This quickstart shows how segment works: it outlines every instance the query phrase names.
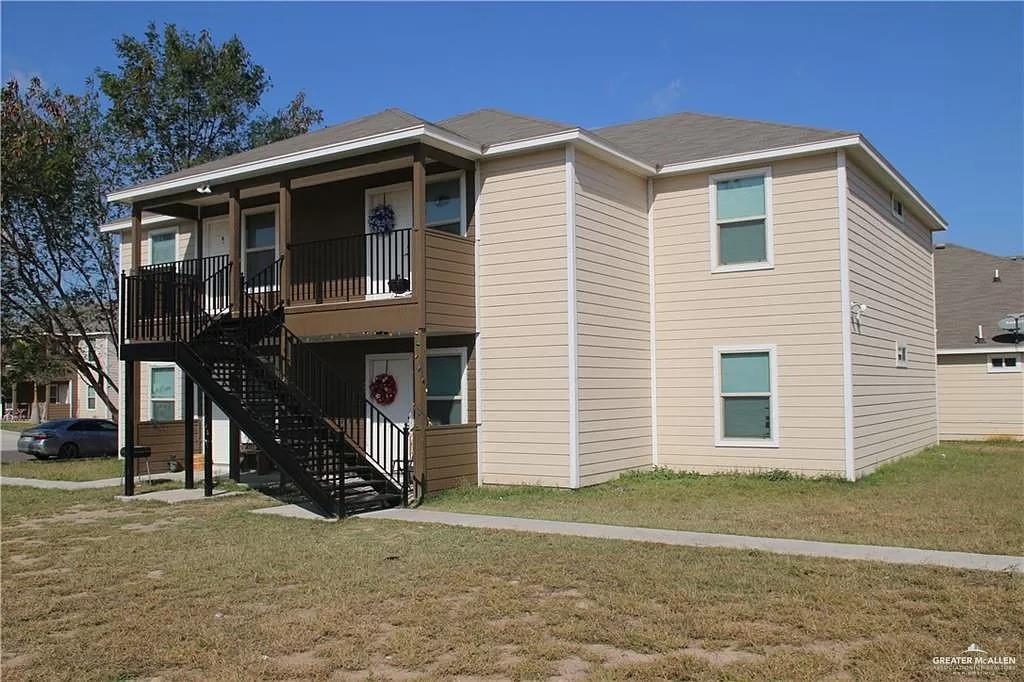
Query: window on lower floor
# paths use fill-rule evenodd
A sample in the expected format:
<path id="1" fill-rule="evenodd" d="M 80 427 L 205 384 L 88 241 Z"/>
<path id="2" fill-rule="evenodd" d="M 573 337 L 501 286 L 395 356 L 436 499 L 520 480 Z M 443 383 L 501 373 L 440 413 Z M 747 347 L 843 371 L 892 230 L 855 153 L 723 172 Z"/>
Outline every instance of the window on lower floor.
<path id="1" fill-rule="evenodd" d="M 97 400 L 96 391 L 94 387 L 90 385 L 86 389 L 86 406 L 88 410 L 95 410 Z"/>
<path id="2" fill-rule="evenodd" d="M 465 359 L 462 352 L 429 355 L 427 364 L 428 390 L 427 405 L 428 419 L 431 425 L 465 424 L 467 414 L 466 410 L 464 389 Z"/>
<path id="3" fill-rule="evenodd" d="M 1006 373 L 1021 372 L 1021 368 L 1020 357 L 1016 355 L 1001 355 L 999 356 L 989 356 L 988 371 L 991 373 Z"/>
<path id="4" fill-rule="evenodd" d="M 718 405 L 716 411 L 718 444 L 774 445 L 777 439 L 776 396 L 774 382 L 774 351 L 769 348 L 752 348 L 739 350 L 720 350 L 716 352 L 718 367 L 716 387 Z"/>
<path id="5" fill-rule="evenodd" d="M 174 394 L 174 380 L 175 372 L 173 367 L 152 367 L 151 372 L 150 397 L 151 403 L 150 419 L 154 422 L 168 422 L 174 420 L 175 405 Z"/>
<path id="6" fill-rule="evenodd" d="M 50 404 L 62 404 L 67 402 L 67 384 L 63 383 L 52 383 L 48 385 L 48 395 L 47 399 Z"/>

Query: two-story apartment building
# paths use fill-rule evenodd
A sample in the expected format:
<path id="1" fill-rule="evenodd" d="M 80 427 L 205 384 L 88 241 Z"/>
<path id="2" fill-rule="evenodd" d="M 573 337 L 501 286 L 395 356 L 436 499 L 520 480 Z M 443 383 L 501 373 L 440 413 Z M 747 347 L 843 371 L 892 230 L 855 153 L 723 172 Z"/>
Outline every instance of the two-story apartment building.
<path id="1" fill-rule="evenodd" d="M 114 191 L 109 199 L 132 205 L 132 218 L 103 228 L 122 233 L 125 442 L 136 444 L 139 418 L 181 416 L 183 442 L 194 443 L 194 383 L 205 392 L 204 451 L 225 459 L 233 476 L 242 431 L 323 508 L 346 511 L 395 502 L 410 488 L 421 494 L 464 482 L 581 487 L 636 469 L 661 466 L 701 472 L 780 469 L 853 478 L 936 441 L 935 328 L 931 233 L 946 226 L 940 215 L 860 134 L 683 113 L 595 130 L 486 109 L 433 123 L 394 109 Z"/>

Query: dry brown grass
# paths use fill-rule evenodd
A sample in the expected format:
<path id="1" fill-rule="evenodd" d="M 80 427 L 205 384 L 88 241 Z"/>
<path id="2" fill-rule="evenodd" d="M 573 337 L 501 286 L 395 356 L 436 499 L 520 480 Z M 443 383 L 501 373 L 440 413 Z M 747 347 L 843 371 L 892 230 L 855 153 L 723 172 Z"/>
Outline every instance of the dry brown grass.
<path id="1" fill-rule="evenodd" d="M 462 512 L 714 532 L 1018 555 L 1024 553 L 1024 441 L 945 443 L 889 465 L 854 483 L 838 480 L 731 475 L 699 476 L 662 471 L 627 475 L 604 484 L 575 491 L 523 486 L 460 488 L 427 501 L 430 507 Z"/>
<path id="2" fill-rule="evenodd" d="M 174 506 L 116 503 L 109 490 L 73 492 L 4 488 L 2 513 L 3 671 L 5 680 L 95 680 L 159 678 L 169 680 L 325 679 L 796 679 L 940 679 L 929 660 L 978 642 L 991 652 L 1020 655 L 1019 581 L 1010 575 L 826 560 L 357 519 L 328 524 L 252 515 L 247 510 L 269 503 L 256 494 Z"/>

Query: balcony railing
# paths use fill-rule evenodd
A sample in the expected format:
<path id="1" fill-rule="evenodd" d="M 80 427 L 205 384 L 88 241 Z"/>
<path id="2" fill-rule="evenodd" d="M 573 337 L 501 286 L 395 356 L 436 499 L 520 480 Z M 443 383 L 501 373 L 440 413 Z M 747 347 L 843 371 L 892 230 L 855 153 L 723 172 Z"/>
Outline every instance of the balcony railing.
<path id="1" fill-rule="evenodd" d="M 140 267 L 134 275 L 122 274 L 121 319 L 123 341 L 156 341 L 189 340 L 206 328 L 212 318 L 230 308 L 230 287 L 231 269 L 227 256 L 214 256 L 202 259 L 193 259 Z"/>
<path id="2" fill-rule="evenodd" d="M 290 295 L 291 301 L 298 304 L 351 301 L 409 292 L 411 279 L 411 229 L 400 229 L 381 233 L 358 234 L 337 238 L 289 245 Z"/>

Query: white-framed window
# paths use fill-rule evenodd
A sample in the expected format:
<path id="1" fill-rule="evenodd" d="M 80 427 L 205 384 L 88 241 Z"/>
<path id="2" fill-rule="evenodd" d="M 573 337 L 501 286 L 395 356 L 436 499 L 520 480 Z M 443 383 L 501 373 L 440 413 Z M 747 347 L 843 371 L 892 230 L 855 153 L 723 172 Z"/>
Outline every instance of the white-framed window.
<path id="1" fill-rule="evenodd" d="M 904 208 L 902 200 L 894 193 L 890 193 L 890 208 L 892 215 L 902 222 L 905 220 L 904 213 Z"/>
<path id="2" fill-rule="evenodd" d="M 465 424 L 468 420 L 467 383 L 466 367 L 467 363 L 467 353 L 465 348 L 429 349 L 427 361 L 427 408 L 428 420 L 431 425 Z"/>
<path id="3" fill-rule="evenodd" d="M 714 347 L 715 445 L 726 447 L 779 447 L 779 430 L 776 349 L 774 345 Z"/>
<path id="4" fill-rule="evenodd" d="M 150 232 L 150 264 L 154 265 L 159 264 L 176 262 L 177 258 L 177 228 L 155 231 Z"/>
<path id="5" fill-rule="evenodd" d="M 709 175 L 709 194 L 711 222 L 711 272 L 723 272 L 768 269 L 773 268 L 772 184 L 771 167 Z"/>
<path id="6" fill-rule="evenodd" d="M 97 402 L 97 397 L 95 388 L 91 385 L 86 386 L 86 408 L 89 410 L 95 410 Z"/>
<path id="7" fill-rule="evenodd" d="M 277 210 L 276 206 L 245 209 L 242 215 L 242 254 L 243 270 L 247 279 L 260 273 L 276 261 L 278 255 L 277 232 Z"/>
<path id="8" fill-rule="evenodd" d="M 154 422 L 166 422 L 173 421 L 175 417 L 175 371 L 173 366 L 153 366 L 150 371 L 150 420 Z"/>
<path id="9" fill-rule="evenodd" d="M 47 401 L 51 404 L 64 404 L 67 402 L 68 394 L 68 384 L 65 382 L 57 382 L 53 383 L 50 383 L 47 388 Z"/>
<path id="10" fill-rule="evenodd" d="M 461 171 L 426 176 L 426 227 L 461 236 L 465 235 L 467 231 L 465 173 Z"/>
<path id="11" fill-rule="evenodd" d="M 988 373 L 1018 373 L 1022 371 L 1021 365 L 1022 357 L 1020 354 L 1006 354 L 1002 355 L 992 355 L 988 356 Z"/>
<path id="12" fill-rule="evenodd" d="M 896 368 L 907 368 L 909 361 L 909 351 L 907 342 L 899 339 L 896 343 Z"/>

